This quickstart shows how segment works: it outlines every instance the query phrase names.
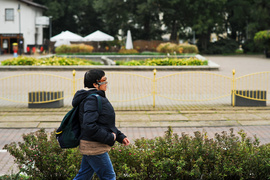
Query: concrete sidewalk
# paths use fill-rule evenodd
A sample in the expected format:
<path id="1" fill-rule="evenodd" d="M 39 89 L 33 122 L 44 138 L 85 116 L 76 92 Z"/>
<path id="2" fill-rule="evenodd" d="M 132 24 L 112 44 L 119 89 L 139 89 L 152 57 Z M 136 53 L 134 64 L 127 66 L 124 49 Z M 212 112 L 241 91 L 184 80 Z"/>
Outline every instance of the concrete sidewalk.
<path id="1" fill-rule="evenodd" d="M 120 128 L 123 127 L 166 127 L 170 126 L 177 127 L 192 127 L 231 126 L 270 125 L 270 106 L 266 107 L 262 107 L 242 108 L 232 107 L 224 109 L 192 110 L 194 109 L 177 111 L 116 111 L 116 126 Z M 39 111 L 35 109 L 28 109 L 28 111 L 20 111 L 17 107 L 13 112 L 11 109 L 8 111 L 0 111 L 0 128 L 56 128 L 59 126 L 62 119 L 69 109 L 61 109 L 57 111 L 53 111 L 44 109 Z"/>

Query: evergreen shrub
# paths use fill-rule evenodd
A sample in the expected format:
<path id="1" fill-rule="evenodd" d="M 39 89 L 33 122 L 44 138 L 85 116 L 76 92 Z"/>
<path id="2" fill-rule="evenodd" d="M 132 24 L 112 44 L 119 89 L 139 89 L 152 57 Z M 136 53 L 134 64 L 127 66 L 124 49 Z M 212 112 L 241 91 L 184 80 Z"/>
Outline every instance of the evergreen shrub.
<path id="1" fill-rule="evenodd" d="M 228 132 L 216 133 L 214 138 L 209 138 L 206 132 L 194 132 L 193 137 L 184 133 L 180 135 L 174 134 L 170 126 L 164 136 L 151 139 L 136 139 L 134 143 L 129 146 L 123 146 L 118 143 L 113 147 L 109 153 L 118 179 L 146 179 L 186 179 L 190 180 L 205 179 L 216 179 L 233 180 L 247 179 L 258 180 L 270 178 L 270 144 L 260 145 L 259 139 L 255 136 L 251 138 L 241 129 L 236 136 L 232 129 Z M 4 147 L 15 159 L 21 172 L 25 173 L 32 179 L 38 180 L 41 179 L 73 179 L 80 167 L 81 157 L 77 148 L 64 150 L 59 147 L 53 131 L 50 136 L 42 129 L 35 132 L 23 136 L 24 142 L 14 143 L 10 143 Z"/>

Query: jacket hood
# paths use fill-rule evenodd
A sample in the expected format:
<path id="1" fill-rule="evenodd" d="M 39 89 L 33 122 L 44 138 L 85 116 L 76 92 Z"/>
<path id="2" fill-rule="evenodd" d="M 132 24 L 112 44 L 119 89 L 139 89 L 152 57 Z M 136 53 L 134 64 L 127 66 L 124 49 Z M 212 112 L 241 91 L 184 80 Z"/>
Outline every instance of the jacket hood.
<path id="1" fill-rule="evenodd" d="M 75 107 L 79 105 L 88 95 L 93 94 L 98 94 L 103 97 L 105 97 L 105 92 L 100 90 L 98 90 L 94 88 L 89 89 L 83 88 L 85 89 L 78 90 L 75 94 L 72 101 L 72 106 Z"/>

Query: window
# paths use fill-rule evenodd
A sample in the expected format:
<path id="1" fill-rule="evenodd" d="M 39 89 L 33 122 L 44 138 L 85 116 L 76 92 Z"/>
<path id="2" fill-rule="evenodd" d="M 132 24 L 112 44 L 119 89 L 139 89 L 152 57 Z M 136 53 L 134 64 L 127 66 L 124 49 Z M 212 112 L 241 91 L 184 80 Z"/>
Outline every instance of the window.
<path id="1" fill-rule="evenodd" d="M 5 20 L 8 21 L 14 21 L 14 9 L 5 9 Z"/>

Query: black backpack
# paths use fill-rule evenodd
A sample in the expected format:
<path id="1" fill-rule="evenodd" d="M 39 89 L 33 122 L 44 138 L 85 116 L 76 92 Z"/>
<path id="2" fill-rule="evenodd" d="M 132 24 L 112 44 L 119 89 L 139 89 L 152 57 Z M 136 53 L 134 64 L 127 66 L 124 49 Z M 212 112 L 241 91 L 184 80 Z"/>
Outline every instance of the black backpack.
<path id="1" fill-rule="evenodd" d="M 79 118 L 79 106 L 75 106 L 77 107 L 73 107 L 64 117 L 59 128 L 57 129 L 56 134 L 56 138 L 61 148 L 74 148 L 78 146 L 80 142 L 80 138 L 81 130 Z M 96 96 L 96 97 L 98 101 L 98 112 L 100 115 L 102 108 L 102 102 L 101 97 L 97 94 L 90 94 L 88 97 L 93 95 Z"/>

